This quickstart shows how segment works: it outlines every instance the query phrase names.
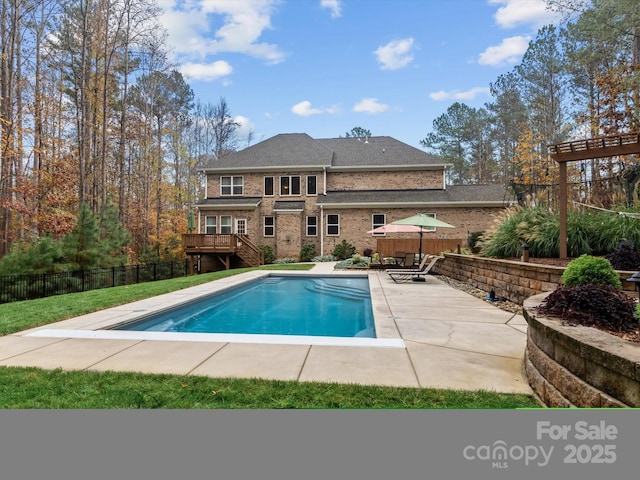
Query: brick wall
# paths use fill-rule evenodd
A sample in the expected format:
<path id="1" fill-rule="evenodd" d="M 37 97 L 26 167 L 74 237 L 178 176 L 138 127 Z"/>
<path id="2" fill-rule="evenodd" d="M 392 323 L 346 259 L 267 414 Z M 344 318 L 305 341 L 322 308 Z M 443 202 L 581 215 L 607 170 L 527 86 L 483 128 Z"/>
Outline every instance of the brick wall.
<path id="1" fill-rule="evenodd" d="M 327 175 L 327 181 L 328 189 L 333 191 L 356 190 L 396 190 L 419 189 L 444 189 L 444 183 L 443 172 L 441 171 L 398 171 L 384 172 L 376 171 L 354 172 L 329 172 Z"/>

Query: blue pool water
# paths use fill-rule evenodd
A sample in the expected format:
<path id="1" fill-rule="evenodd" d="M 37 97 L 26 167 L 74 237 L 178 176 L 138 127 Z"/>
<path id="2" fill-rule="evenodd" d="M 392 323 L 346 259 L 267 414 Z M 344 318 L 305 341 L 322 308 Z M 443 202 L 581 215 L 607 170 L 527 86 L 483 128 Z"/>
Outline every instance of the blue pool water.
<path id="1" fill-rule="evenodd" d="M 376 338 L 368 281 L 367 277 L 330 276 L 322 277 L 290 276 L 271 275 L 143 318 L 114 328 L 120 330 L 215 333 L 260 334 Z"/>

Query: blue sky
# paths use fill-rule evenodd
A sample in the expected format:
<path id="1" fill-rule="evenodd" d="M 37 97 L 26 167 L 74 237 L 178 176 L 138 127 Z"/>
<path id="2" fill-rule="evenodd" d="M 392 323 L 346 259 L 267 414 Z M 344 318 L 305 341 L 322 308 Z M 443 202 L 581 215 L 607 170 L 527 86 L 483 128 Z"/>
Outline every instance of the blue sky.
<path id="1" fill-rule="evenodd" d="M 553 22 L 558 18 L 545 9 L 545 0 L 158 0 L 164 11 L 162 22 L 167 29 L 172 58 L 202 102 L 217 103 L 221 96 L 225 98 L 233 116 L 242 124 L 242 136 L 250 129 L 255 143 L 280 133 L 307 133 L 315 138 L 339 137 L 357 126 L 371 130 L 373 135 L 387 135 L 419 148 L 419 143 L 432 129 L 433 120 L 445 112 L 456 100 L 477 108 L 490 101 L 489 84 L 520 62 L 528 44 L 542 25 Z"/>

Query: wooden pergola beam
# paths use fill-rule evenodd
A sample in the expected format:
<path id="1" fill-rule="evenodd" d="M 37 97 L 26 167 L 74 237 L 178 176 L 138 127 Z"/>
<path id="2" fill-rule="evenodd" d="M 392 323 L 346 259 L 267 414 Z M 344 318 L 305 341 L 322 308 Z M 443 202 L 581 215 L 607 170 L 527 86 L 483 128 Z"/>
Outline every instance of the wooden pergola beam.
<path id="1" fill-rule="evenodd" d="M 599 137 L 562 143 L 548 146 L 550 157 L 559 163 L 559 203 L 560 225 L 559 252 L 560 258 L 564 259 L 568 257 L 567 234 L 567 209 L 568 195 L 567 172 L 566 162 L 634 154 L 640 154 L 640 132 Z"/>
<path id="2" fill-rule="evenodd" d="M 552 159 L 558 162 L 576 161 L 597 158 L 610 157 L 637 153 L 640 148 L 640 132 L 610 136 L 598 137 L 590 139 L 585 139 L 572 141 L 549 146 L 549 152 Z"/>

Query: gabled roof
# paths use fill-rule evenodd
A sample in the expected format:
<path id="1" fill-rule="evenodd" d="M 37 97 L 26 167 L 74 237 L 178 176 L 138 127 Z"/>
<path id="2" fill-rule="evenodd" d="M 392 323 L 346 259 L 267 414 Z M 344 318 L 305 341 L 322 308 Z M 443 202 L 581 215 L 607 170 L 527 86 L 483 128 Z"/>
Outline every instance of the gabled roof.
<path id="1" fill-rule="evenodd" d="M 388 136 L 361 138 L 342 138 L 314 139 L 303 133 L 290 133 L 277 135 L 247 148 L 210 162 L 202 171 L 218 172 L 223 171 L 275 171 L 287 168 L 306 169 L 350 170 L 359 169 L 379 170 L 392 169 L 442 169 L 449 166 L 441 159 Z"/>
<path id="2" fill-rule="evenodd" d="M 355 208 L 378 207 L 382 208 L 423 207 L 504 207 L 510 205 L 513 201 L 512 197 L 502 185 L 455 185 L 448 187 L 444 190 L 436 189 L 414 190 L 372 190 L 350 191 L 332 191 L 318 197 L 316 204 L 331 208 Z"/>

